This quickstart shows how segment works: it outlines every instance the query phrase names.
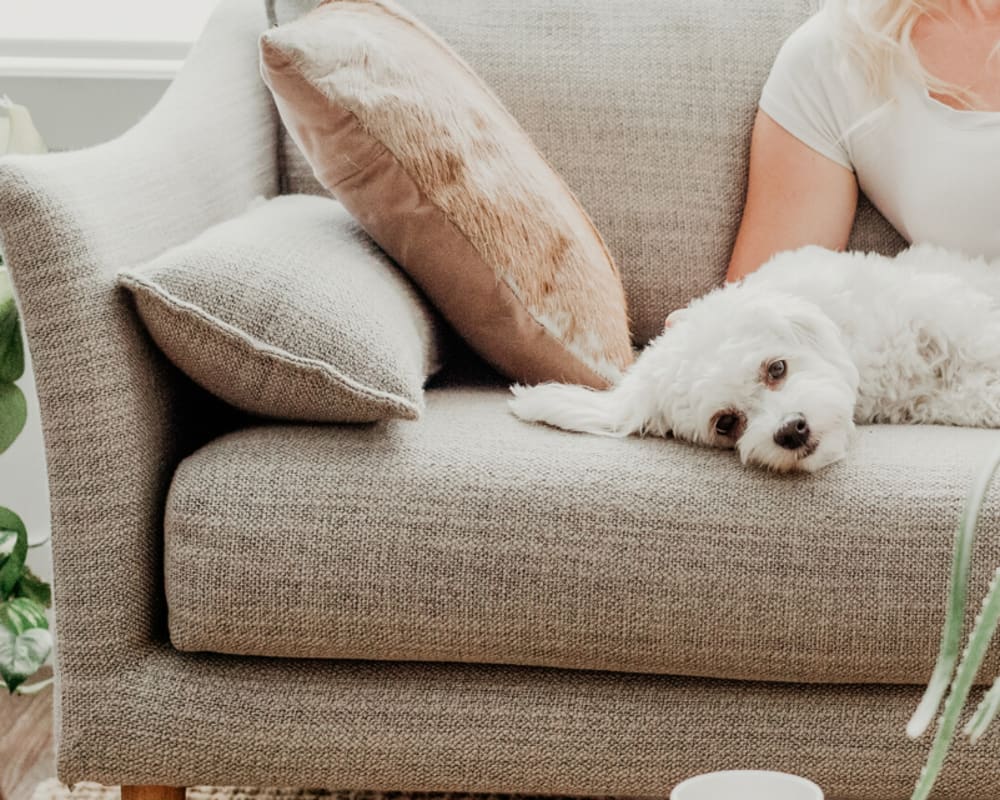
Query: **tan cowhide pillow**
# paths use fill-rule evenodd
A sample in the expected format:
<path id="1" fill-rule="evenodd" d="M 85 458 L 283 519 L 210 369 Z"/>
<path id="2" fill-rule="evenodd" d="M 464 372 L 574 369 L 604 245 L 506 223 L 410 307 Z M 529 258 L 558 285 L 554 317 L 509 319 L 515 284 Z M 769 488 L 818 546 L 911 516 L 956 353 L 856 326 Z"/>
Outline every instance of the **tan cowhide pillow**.
<path id="1" fill-rule="evenodd" d="M 287 128 L 311 164 L 319 181 L 347 207 L 374 239 L 409 273 L 441 312 L 482 356 L 512 379 L 532 383 L 554 379 L 605 388 L 633 361 L 625 299 L 618 271 L 586 212 L 495 95 L 451 48 L 400 6 L 388 0 L 328 0 L 300 19 L 270 30 L 261 37 L 262 72 Z"/>

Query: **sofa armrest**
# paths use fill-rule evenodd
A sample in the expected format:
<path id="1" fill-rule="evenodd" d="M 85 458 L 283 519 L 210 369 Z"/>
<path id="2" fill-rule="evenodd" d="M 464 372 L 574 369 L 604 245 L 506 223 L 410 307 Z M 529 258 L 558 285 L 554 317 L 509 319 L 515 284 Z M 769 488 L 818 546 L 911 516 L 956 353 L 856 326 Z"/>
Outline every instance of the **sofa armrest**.
<path id="1" fill-rule="evenodd" d="M 258 69 L 257 38 L 267 25 L 262 1 L 225 0 L 216 10 L 177 79 L 150 114 L 120 138 L 84 151 L 0 159 L 0 235 L 19 299 L 34 363 L 47 453 L 53 523 L 57 648 L 63 708 L 69 683 L 75 685 L 73 700 L 82 701 L 80 686 L 102 684 L 104 694 L 113 693 L 113 675 L 136 664 L 138 656 L 166 640 L 161 563 L 163 502 L 174 466 L 194 440 L 205 408 L 191 402 L 196 395 L 154 348 L 114 279 L 118 269 L 144 261 L 243 211 L 255 196 L 277 193 L 276 140 L 277 118 Z"/>

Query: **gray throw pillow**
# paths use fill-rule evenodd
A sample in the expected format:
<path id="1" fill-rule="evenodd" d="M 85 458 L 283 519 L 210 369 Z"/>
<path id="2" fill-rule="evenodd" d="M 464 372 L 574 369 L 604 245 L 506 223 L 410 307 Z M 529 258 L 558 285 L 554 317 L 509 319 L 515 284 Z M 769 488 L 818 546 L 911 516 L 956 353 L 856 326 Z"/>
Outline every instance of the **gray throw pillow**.
<path id="1" fill-rule="evenodd" d="M 147 264 L 119 272 L 119 283 L 133 294 L 138 312 L 158 346 L 175 365 L 208 391 L 242 410 L 279 419 L 322 422 L 367 422 L 390 418 L 418 419 L 423 408 L 423 383 L 438 367 L 441 325 L 419 292 L 334 199 L 297 195 L 264 201 L 241 216 L 211 228 L 187 244 L 171 250 Z"/>

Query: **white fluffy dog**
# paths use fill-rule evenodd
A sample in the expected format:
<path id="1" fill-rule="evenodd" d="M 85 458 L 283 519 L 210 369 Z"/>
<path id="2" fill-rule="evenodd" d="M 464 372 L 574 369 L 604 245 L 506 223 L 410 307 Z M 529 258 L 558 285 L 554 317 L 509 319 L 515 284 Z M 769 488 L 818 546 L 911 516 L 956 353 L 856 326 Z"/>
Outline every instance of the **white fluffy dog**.
<path id="1" fill-rule="evenodd" d="M 603 392 L 562 384 L 512 387 L 511 409 L 518 417 L 576 431 L 615 436 L 638 434 L 668 435 L 708 446 L 737 449 L 742 461 L 778 471 L 815 471 L 844 457 L 856 423 L 930 423 L 1000 428 L 1000 264 L 971 259 L 929 246 L 915 246 L 893 259 L 872 254 L 836 253 L 815 246 L 781 254 L 741 281 L 713 291 L 670 316 L 670 327 L 645 350 L 617 386 Z"/>

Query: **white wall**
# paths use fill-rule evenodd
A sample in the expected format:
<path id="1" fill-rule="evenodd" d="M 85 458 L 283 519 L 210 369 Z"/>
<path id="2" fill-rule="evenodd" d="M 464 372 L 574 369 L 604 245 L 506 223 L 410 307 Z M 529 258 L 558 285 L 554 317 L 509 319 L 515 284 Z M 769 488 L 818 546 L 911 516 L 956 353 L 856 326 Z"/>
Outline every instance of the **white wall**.
<path id="1" fill-rule="evenodd" d="M 198 38 L 214 6 L 213 0 L 47 0 L 0 0 L 0 91 L 31 110 L 37 126 L 52 149 L 62 150 L 91 145 L 120 134 L 151 108 L 181 66 L 193 42 Z"/>
<path id="2" fill-rule="evenodd" d="M 69 44 L 78 52 L 100 57 L 131 53 L 144 57 L 153 51 L 156 55 L 183 58 L 191 42 L 197 37 L 214 6 L 212 0 L 91 0 L 0 0 L 0 55 L 50 55 L 57 47 L 63 54 Z"/>
<path id="3" fill-rule="evenodd" d="M 26 106 L 30 111 L 36 127 L 51 150 L 70 150 L 93 145 L 115 137 L 132 126 L 155 105 L 169 84 L 169 79 L 125 79 L 33 76 L 5 77 L 0 72 L 0 95 L 6 94 L 16 103 Z"/>

